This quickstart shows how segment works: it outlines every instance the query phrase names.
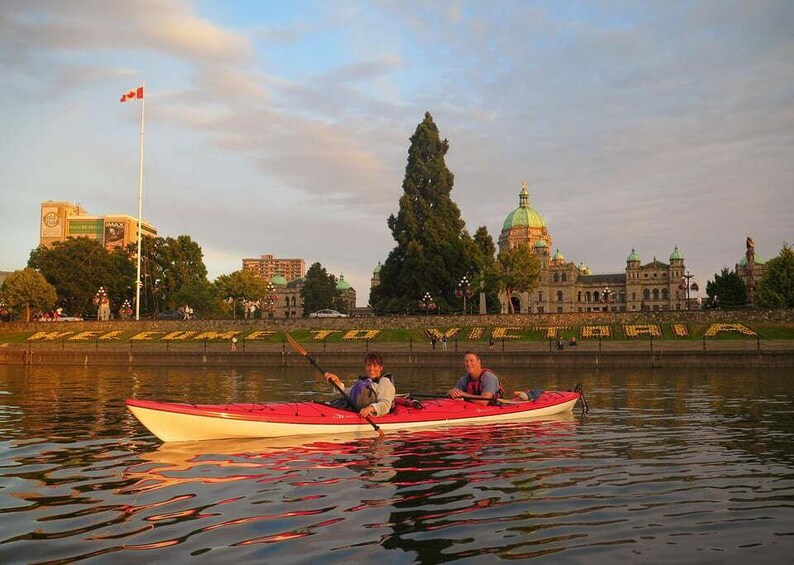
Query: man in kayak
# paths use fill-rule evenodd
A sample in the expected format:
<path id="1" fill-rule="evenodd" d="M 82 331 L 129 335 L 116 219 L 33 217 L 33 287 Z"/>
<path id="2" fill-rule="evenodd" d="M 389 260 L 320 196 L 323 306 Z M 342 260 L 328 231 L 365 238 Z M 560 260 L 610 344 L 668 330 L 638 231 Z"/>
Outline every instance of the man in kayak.
<path id="1" fill-rule="evenodd" d="M 350 387 L 346 388 L 337 375 L 329 372 L 323 373 L 327 381 L 336 383 L 339 387 L 345 389 L 346 397 L 333 401 L 331 405 L 337 405 L 342 408 L 352 409 L 358 411 L 362 417 L 373 416 L 384 416 L 391 411 L 395 397 L 395 387 L 390 373 L 383 374 L 384 363 L 380 354 L 372 352 L 367 354 L 364 359 L 365 372 L 366 376 L 359 377 L 357 381 Z"/>
<path id="2" fill-rule="evenodd" d="M 503 392 L 497 376 L 489 369 L 482 368 L 482 360 L 478 354 L 468 350 L 464 355 L 464 366 L 466 373 L 457 382 L 454 388 L 447 393 L 452 398 L 459 398 L 463 399 L 475 397 L 497 398 L 503 396 Z M 481 405 L 487 405 L 492 401 L 483 399 L 470 400 Z"/>

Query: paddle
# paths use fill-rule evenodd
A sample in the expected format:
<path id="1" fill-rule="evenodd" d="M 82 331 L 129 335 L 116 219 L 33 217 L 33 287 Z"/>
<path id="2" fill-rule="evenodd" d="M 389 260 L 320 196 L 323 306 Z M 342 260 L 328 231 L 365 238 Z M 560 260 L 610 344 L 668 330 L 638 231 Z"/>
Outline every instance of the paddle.
<path id="1" fill-rule="evenodd" d="M 473 396 L 461 397 L 462 400 L 470 401 L 468 400 L 481 400 L 494 401 L 498 403 L 505 404 L 518 404 L 521 402 L 507 399 L 491 397 L 479 396 L 471 395 Z M 421 398 L 451 398 L 447 395 L 414 393 L 410 393 L 409 396 Z"/>
<path id="2" fill-rule="evenodd" d="M 318 365 L 314 358 L 294 340 L 290 334 L 285 331 L 286 338 L 295 351 L 306 358 L 320 373 L 324 375 L 326 371 Z M 380 428 L 372 419 L 370 416 L 364 416 L 367 422 L 379 433 L 380 437 L 384 437 L 385 433 Z M 343 388 L 341 388 L 335 381 L 330 381 L 336 390 L 346 398 L 348 398 Z"/>

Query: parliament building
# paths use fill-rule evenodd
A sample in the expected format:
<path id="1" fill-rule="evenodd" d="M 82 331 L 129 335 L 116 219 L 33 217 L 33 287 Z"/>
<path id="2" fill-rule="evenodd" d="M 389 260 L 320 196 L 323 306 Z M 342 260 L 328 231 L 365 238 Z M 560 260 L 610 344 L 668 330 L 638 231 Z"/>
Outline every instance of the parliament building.
<path id="1" fill-rule="evenodd" d="M 687 284 L 684 258 L 676 245 L 667 263 L 654 259 L 643 264 L 638 253 L 633 248 L 626 259 L 626 266 L 622 273 L 593 274 L 585 264 L 567 261 L 558 248 L 552 255 L 552 238 L 541 215 L 531 207 L 525 181 L 519 194 L 519 206 L 506 216 L 498 241 L 499 250 L 504 251 L 525 244 L 529 252 L 536 255 L 540 263 L 540 276 L 537 287 L 531 293 L 517 292 L 501 297 L 503 314 L 510 311 L 508 300 L 512 303 L 514 313 L 533 313 L 610 312 L 683 310 L 697 307 L 694 297 L 687 302 Z"/>

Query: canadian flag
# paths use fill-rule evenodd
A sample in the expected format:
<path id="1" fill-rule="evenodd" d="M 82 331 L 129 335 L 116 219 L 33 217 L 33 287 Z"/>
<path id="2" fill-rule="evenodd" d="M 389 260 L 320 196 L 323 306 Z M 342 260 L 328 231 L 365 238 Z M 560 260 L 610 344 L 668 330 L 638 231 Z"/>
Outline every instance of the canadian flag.
<path id="1" fill-rule="evenodd" d="M 144 99 L 144 87 L 142 86 L 135 89 L 131 90 L 121 96 L 120 101 L 125 102 L 129 100 L 138 99 Z"/>

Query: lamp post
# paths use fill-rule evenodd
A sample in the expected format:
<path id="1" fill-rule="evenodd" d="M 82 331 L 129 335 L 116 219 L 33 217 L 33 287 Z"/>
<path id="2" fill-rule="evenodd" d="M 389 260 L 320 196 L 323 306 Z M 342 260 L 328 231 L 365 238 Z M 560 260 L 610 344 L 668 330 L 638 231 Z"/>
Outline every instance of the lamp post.
<path id="1" fill-rule="evenodd" d="M 266 312 L 268 313 L 269 317 L 273 317 L 275 310 L 275 304 L 278 298 L 275 289 L 275 287 L 272 282 L 269 282 L 267 288 L 267 294 L 263 300 L 264 306 L 262 310 L 263 314 Z"/>
<path id="2" fill-rule="evenodd" d="M 419 302 L 419 309 L 424 313 L 430 313 L 436 309 L 436 305 L 434 302 L 432 297 L 429 292 L 426 292 L 422 298 Z"/>
<path id="3" fill-rule="evenodd" d="M 604 307 L 606 312 L 609 309 L 608 304 L 614 303 L 615 292 L 609 289 L 608 284 L 603 290 L 601 301 L 606 305 Z"/>
<path id="4" fill-rule="evenodd" d="M 467 276 L 464 275 L 460 281 L 455 291 L 456 298 L 463 298 L 463 313 L 466 314 L 467 312 L 467 299 L 472 297 L 474 292 L 468 279 Z"/>
<path id="5" fill-rule="evenodd" d="M 127 319 L 131 316 L 132 312 L 131 304 L 129 300 L 125 300 L 120 308 L 119 313 L 123 319 Z"/>
<path id="6" fill-rule="evenodd" d="M 109 319 L 109 301 L 107 293 L 103 286 L 100 286 L 95 295 L 92 301 L 94 305 L 98 307 L 97 314 L 97 320 L 105 320 Z"/>
<path id="7" fill-rule="evenodd" d="M 689 282 L 694 276 L 691 272 L 687 270 L 682 276 L 682 281 L 680 285 L 679 284 L 679 289 L 685 291 L 685 309 L 689 311 L 690 297 L 690 290 L 696 292 L 700 289 L 696 282 Z"/>

